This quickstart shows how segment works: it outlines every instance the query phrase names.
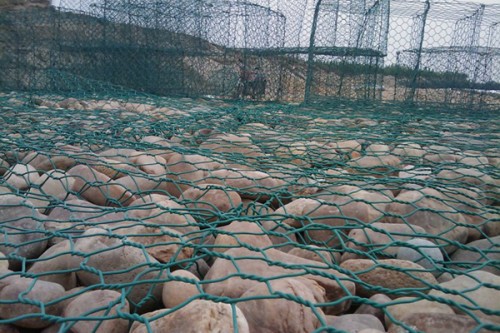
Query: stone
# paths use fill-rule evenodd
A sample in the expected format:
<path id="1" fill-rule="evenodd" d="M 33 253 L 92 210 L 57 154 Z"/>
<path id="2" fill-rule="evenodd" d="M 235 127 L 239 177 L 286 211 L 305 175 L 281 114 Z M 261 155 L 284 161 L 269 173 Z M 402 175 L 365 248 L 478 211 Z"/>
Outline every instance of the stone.
<path id="1" fill-rule="evenodd" d="M 283 163 L 293 164 L 297 166 L 306 168 L 310 166 L 309 160 L 307 154 L 307 149 L 306 145 L 302 142 L 291 142 L 287 143 L 282 143 L 275 151 L 275 155 L 278 160 Z"/>
<path id="2" fill-rule="evenodd" d="M 33 204 L 38 209 L 43 212 L 50 205 L 51 201 L 64 201 L 69 194 L 69 192 L 73 186 L 74 178 L 68 177 L 64 171 L 55 169 L 43 174 L 37 181 L 32 184 L 27 196 Z"/>
<path id="3" fill-rule="evenodd" d="M 201 235 L 200 229 L 195 219 L 190 214 L 190 210 L 185 206 L 180 204 L 173 200 L 167 199 L 166 200 L 142 204 L 138 202 L 134 203 L 132 209 L 128 211 L 129 217 L 137 218 L 149 224 L 157 225 L 166 227 L 182 234 L 186 240 L 195 243 L 199 243 Z"/>
<path id="4" fill-rule="evenodd" d="M 500 316 L 498 315 L 484 313 L 481 309 L 486 309 L 489 311 L 500 311 L 500 290 L 493 287 L 500 285 L 500 276 L 484 271 L 473 271 L 464 275 L 456 276 L 453 280 L 438 284 L 443 291 L 439 290 L 432 290 L 429 295 L 435 297 L 439 297 L 453 302 L 462 307 L 476 307 L 480 308 L 476 310 L 468 310 L 481 318 L 500 324 Z M 452 306 L 457 314 L 463 313 L 458 306 L 454 307 Z M 446 290 L 452 291 L 453 293 L 447 293 Z M 491 287 L 484 285 L 490 283 Z"/>
<path id="5" fill-rule="evenodd" d="M 342 154 L 349 154 L 353 152 L 360 152 L 362 148 L 361 144 L 359 141 L 355 140 L 347 140 L 345 141 L 339 141 L 332 143 L 331 144 L 332 148 L 336 150 L 338 152 Z"/>
<path id="6" fill-rule="evenodd" d="M 127 288 L 127 298 L 133 311 L 144 313 L 156 308 L 161 302 L 162 285 L 161 281 L 166 273 L 157 260 L 138 247 L 126 245 L 126 240 L 111 234 L 108 230 L 92 228 L 85 231 L 75 243 L 74 250 L 78 254 L 71 257 L 70 267 L 80 269 L 76 273 L 80 283 L 84 286 L 91 286 L 97 284 L 112 285 L 116 288 Z M 138 283 L 143 280 L 148 280 L 148 283 Z M 105 273 L 103 276 L 99 272 Z"/>
<path id="7" fill-rule="evenodd" d="M 348 170 L 353 173 L 376 177 L 381 178 L 391 176 L 396 176 L 401 168 L 401 160 L 397 157 L 393 155 L 379 155 L 375 156 L 365 156 L 353 159 L 347 163 Z"/>
<path id="8" fill-rule="evenodd" d="M 17 189 L 21 190 L 25 190 L 29 188 L 31 184 L 36 182 L 40 177 L 36 168 L 29 164 L 21 164 L 17 163 L 19 164 L 12 165 L 5 173 L 3 177 L 6 183 L 11 186 Z"/>
<path id="9" fill-rule="evenodd" d="M 426 232 L 423 228 L 411 225 L 398 223 L 393 224 L 376 222 L 369 225 L 358 228 L 353 228 L 349 233 L 345 251 L 342 255 L 341 262 L 351 259 L 368 259 L 369 255 L 382 259 L 395 258 L 400 245 L 395 242 L 403 242 L 414 238 L 418 236 L 425 236 Z M 395 244 L 391 246 L 392 242 Z"/>
<path id="10" fill-rule="evenodd" d="M 391 148 L 387 145 L 381 144 L 370 144 L 370 145 L 366 147 L 365 152 L 366 150 L 367 155 L 389 155 L 390 153 Z"/>
<path id="11" fill-rule="evenodd" d="M 355 287 L 353 282 L 347 280 L 345 275 L 338 272 L 331 266 L 294 256 L 275 249 L 267 249 L 265 253 L 252 251 L 244 248 L 236 248 L 225 251 L 225 257 L 217 258 L 204 279 L 204 291 L 209 294 L 238 298 L 260 281 L 244 278 L 235 274 L 257 276 L 264 278 L 283 278 L 292 274 L 296 274 L 307 280 L 312 280 L 319 284 L 325 291 L 327 303 L 342 299 L 348 294 L 355 295 Z M 350 307 L 350 299 L 332 306 L 324 307 L 324 312 L 328 314 L 342 313 Z M 316 270 L 319 274 L 310 274 Z M 340 285 L 335 279 L 340 279 Z"/>
<path id="12" fill-rule="evenodd" d="M 384 294 L 375 294 L 369 298 L 369 301 L 375 303 L 375 305 L 370 305 L 370 303 L 363 303 L 356 309 L 355 314 L 365 314 L 372 315 L 379 319 L 383 323 L 385 323 L 385 303 L 392 302 L 391 298 Z"/>
<path id="13" fill-rule="evenodd" d="M 35 209 L 29 200 L 27 200 L 20 196 L 8 194 L 0 196 L 0 225 L 2 225 L 2 233 L 0 237 L 0 251 L 9 257 L 9 264 L 12 269 L 18 269 L 21 262 L 12 257 L 13 255 L 28 259 L 37 258 L 46 248 L 48 243 L 45 233 L 44 223 L 46 218 Z"/>
<path id="14" fill-rule="evenodd" d="M 334 252 L 325 248 L 312 245 L 303 248 L 299 247 L 293 247 L 288 253 L 288 254 L 297 256 L 306 259 L 320 262 L 328 264 L 335 264 L 340 263 L 340 252 Z"/>
<path id="15" fill-rule="evenodd" d="M 77 284 L 75 272 L 72 271 L 68 272 L 64 272 L 70 270 L 70 263 L 72 244 L 69 240 L 65 240 L 55 245 L 50 247 L 43 253 L 40 256 L 29 269 L 28 272 L 34 275 L 40 280 L 57 283 L 64 287 L 65 290 L 69 290 L 75 288 Z M 47 273 L 53 273 L 51 274 L 45 274 Z"/>
<path id="16" fill-rule="evenodd" d="M 3 319 L 14 319 L 23 316 L 38 314 L 38 316 L 31 317 L 15 320 L 15 325 L 23 328 L 40 329 L 49 326 L 51 322 L 42 318 L 43 313 L 54 316 L 60 315 L 60 308 L 55 304 L 42 307 L 38 306 L 34 301 L 44 304 L 60 299 L 64 294 L 64 288 L 58 284 L 55 283 L 27 278 L 14 275 L 2 279 L 0 283 L 0 299 L 3 301 L 0 305 L 0 317 Z M 20 298 L 27 300 L 21 303 Z"/>
<path id="17" fill-rule="evenodd" d="M 500 261 L 500 235 L 486 239 L 482 239 L 465 244 L 465 248 L 460 248 L 451 255 L 450 261 L 447 265 L 447 268 L 456 269 L 464 271 L 481 269 L 479 270 L 490 272 L 500 277 L 500 267 L 498 264 Z"/>
<path id="18" fill-rule="evenodd" d="M 443 255 L 439 247 L 434 243 L 426 239 L 414 238 L 405 242 L 405 245 L 400 246 L 396 255 L 396 259 L 410 261 L 420 265 L 431 272 L 435 277 L 441 275 L 442 262 L 444 261 Z"/>
<path id="19" fill-rule="evenodd" d="M 207 180 L 208 174 L 217 172 L 216 170 L 220 169 L 222 165 L 219 161 L 200 155 L 190 154 L 192 155 L 186 155 L 175 153 L 167 161 L 166 168 L 167 176 L 172 182 L 168 183 L 172 185 L 168 189 L 168 193 L 176 197 L 179 197 L 181 193 L 185 191 L 194 185 L 197 185 L 203 183 L 209 183 Z"/>
<path id="20" fill-rule="evenodd" d="M 75 322 L 71 327 L 71 331 L 75 333 L 85 333 L 89 332 L 102 333 L 128 333 L 128 320 L 115 316 L 119 313 L 122 315 L 130 313 L 129 302 L 123 300 L 119 292 L 111 290 L 93 290 L 87 291 L 73 299 L 66 307 L 63 313 L 63 317 L 67 319 L 74 318 Z M 83 316 L 86 320 L 77 320 Z M 97 320 L 90 320 L 95 316 Z M 102 319 L 103 316 L 107 319 Z"/>
<path id="21" fill-rule="evenodd" d="M 389 259 L 374 261 L 366 259 L 351 259 L 341 263 L 340 267 L 349 271 L 359 282 L 356 283 L 356 287 L 357 295 L 364 297 L 370 297 L 377 293 L 384 292 L 390 297 L 399 297 L 397 296 L 411 295 L 415 292 L 428 293 L 433 285 L 437 284 L 437 281 L 431 273 L 426 272 L 422 266 L 405 260 Z M 384 288 L 380 290 L 371 290 L 372 287 Z M 397 289 L 405 289 L 403 292 Z"/>
<path id="22" fill-rule="evenodd" d="M 228 134 L 218 134 L 204 141 L 200 146 L 201 149 L 208 149 L 219 154 L 233 156 L 241 156 L 251 161 L 256 161 L 264 155 L 260 148 L 252 143 L 250 137 L 242 134 L 238 135 L 226 133 Z"/>
<path id="23" fill-rule="evenodd" d="M 247 321 L 240 309 L 236 306 L 232 307 L 230 304 L 218 303 L 207 300 L 196 299 L 185 306 L 173 312 L 169 312 L 165 315 L 162 314 L 168 311 L 164 309 L 149 313 L 144 314 L 143 318 L 147 319 L 156 316 L 160 317 L 155 320 L 148 320 L 150 326 L 152 331 L 149 331 L 146 325 L 138 322 L 134 322 L 129 333 L 181 333 L 216 332 L 232 332 L 236 331 L 234 324 L 236 324 L 238 333 L 250 333 Z"/>
<path id="24" fill-rule="evenodd" d="M 486 214 L 485 216 L 484 227 L 484 233 L 489 237 L 495 237 L 500 235 L 500 225 L 499 220 L 500 218 L 498 214 L 492 214 L 494 213 L 490 214 Z"/>
<path id="25" fill-rule="evenodd" d="M 191 272 L 184 270 L 177 270 L 167 275 L 167 279 L 170 279 L 164 283 L 162 293 L 162 299 L 163 303 L 166 308 L 173 308 L 178 306 L 194 297 L 203 293 L 203 289 L 199 279 Z"/>
<path id="26" fill-rule="evenodd" d="M 316 282 L 304 284 L 300 278 L 287 278 L 283 279 L 269 281 L 269 285 L 263 283 L 253 286 L 240 297 L 245 298 L 256 298 L 248 301 L 239 302 L 238 306 L 242 311 L 249 325 L 250 333 L 288 333 L 311 332 L 320 326 L 318 316 L 324 316 L 321 309 L 317 308 L 315 313 L 309 306 L 295 302 L 284 297 L 276 298 L 272 298 L 277 292 L 309 302 L 313 304 L 323 303 L 325 299 L 324 289 Z"/>
<path id="27" fill-rule="evenodd" d="M 287 252 L 294 248 L 297 241 L 296 229 L 288 225 L 275 220 L 271 216 L 271 219 L 267 220 L 266 219 L 259 222 L 266 231 L 266 233 L 276 249 L 278 249 L 284 252 Z"/>
<path id="28" fill-rule="evenodd" d="M 386 311 L 385 322 L 388 327 L 392 325 L 395 322 L 402 321 L 404 317 L 411 313 L 411 314 L 420 313 L 433 313 L 450 314 L 454 314 L 453 309 L 449 305 L 437 302 L 419 298 L 409 297 L 401 297 L 393 300 L 394 305 L 390 305 L 386 307 Z"/>
<path id="29" fill-rule="evenodd" d="M 220 186 L 214 185 L 203 184 L 198 186 L 190 188 L 182 193 L 179 198 L 192 212 L 193 215 L 202 221 L 213 221 L 220 220 L 222 215 L 240 206 L 242 202 L 240 196 L 237 192 Z"/>
<path id="30" fill-rule="evenodd" d="M 137 152 L 130 155 L 130 160 L 134 165 L 147 174 L 158 176 L 166 176 L 166 170 L 165 166 L 167 162 L 163 157 L 157 156 L 142 152 Z"/>
<path id="31" fill-rule="evenodd" d="M 0 159 L 0 176 L 4 175 L 9 169 L 10 166 L 8 162 L 4 161 L 1 157 Z"/>
<path id="32" fill-rule="evenodd" d="M 141 143 L 148 144 L 151 146 L 151 149 L 148 149 L 147 152 L 152 155 L 162 157 L 167 162 L 171 156 L 175 154 L 175 151 L 171 148 L 178 147 L 178 145 L 164 138 L 156 136 L 147 136 L 141 139 Z"/>
<path id="33" fill-rule="evenodd" d="M 88 201 L 100 206 L 113 205 L 119 206 L 131 203 L 134 199 L 133 194 L 126 188 L 120 184 L 112 182 L 111 178 L 95 170 L 88 166 L 82 165 L 78 165 L 68 170 L 68 175 L 72 176 L 74 180 L 71 190 Z"/>
<path id="34" fill-rule="evenodd" d="M 242 247 L 259 248 L 264 250 L 272 247 L 273 244 L 260 225 L 255 222 L 232 221 L 229 225 L 217 228 L 216 237 L 213 246 L 214 251 L 222 253 L 227 251 L 228 249 L 236 247 Z"/>
<path id="35" fill-rule="evenodd" d="M 422 158 L 425 154 L 426 153 L 424 149 L 418 144 L 414 143 L 403 143 L 398 145 L 393 149 L 392 154 L 393 154 L 399 157 L 404 160 L 411 159 L 418 159 Z"/>
<path id="36" fill-rule="evenodd" d="M 134 225 L 127 225 L 122 228 L 117 227 L 114 231 L 117 235 L 122 235 L 126 237 L 127 241 L 142 245 L 151 256 L 162 263 L 166 263 L 186 260 L 192 257 L 194 251 L 193 246 L 183 236 L 180 232 L 163 226 L 149 226 L 138 224 Z"/>
<path id="37" fill-rule="evenodd" d="M 383 323 L 376 317 L 372 315 L 368 314 L 345 314 L 340 316 L 332 318 L 327 318 L 327 325 L 333 327 L 338 330 L 349 333 L 357 333 L 365 329 L 373 329 L 381 331 L 385 331 Z"/>
<path id="38" fill-rule="evenodd" d="M 0 271 L 8 271 L 9 267 L 9 262 L 7 257 L 1 251 L 0 254 Z"/>
<path id="39" fill-rule="evenodd" d="M 439 313 L 410 313 L 402 318 L 403 322 L 415 331 L 430 333 L 441 333 L 445 332 L 462 333 L 478 332 L 479 333 L 493 333 L 493 331 L 482 329 L 476 330 L 480 324 L 470 317 L 455 314 Z M 389 327 L 388 333 L 410 333 L 404 327 L 394 324 Z"/>
<path id="40" fill-rule="evenodd" d="M 275 211 L 274 218 L 277 219 L 282 216 L 280 223 L 288 225 L 297 228 L 303 228 L 305 242 L 309 244 L 316 244 L 320 243 L 333 248 L 341 244 L 341 237 L 344 235 L 343 230 L 348 228 L 341 228 L 348 224 L 355 225 L 356 223 L 347 217 L 343 216 L 338 207 L 332 203 L 326 202 L 322 200 L 299 198 L 286 205 L 279 208 Z"/>
<path id="41" fill-rule="evenodd" d="M 457 248 L 449 242 L 454 241 L 461 243 L 465 243 L 469 233 L 467 228 L 463 226 L 466 222 L 464 216 L 454 209 L 444 203 L 440 193 L 434 189 L 428 188 L 424 188 L 419 190 L 413 190 L 402 192 L 397 196 L 394 202 L 389 204 L 386 209 L 386 215 L 381 221 L 385 223 L 404 223 L 413 226 L 418 226 L 422 228 L 429 234 L 436 237 L 434 238 L 439 245 L 443 245 L 446 252 L 451 253 Z"/>
<path id="42" fill-rule="evenodd" d="M 237 191 L 242 199 L 249 199 L 256 200 L 260 202 L 267 202 L 271 197 L 275 197 L 277 193 L 286 188 L 286 181 L 272 177 L 268 174 L 264 172 L 248 170 L 228 169 L 221 169 L 209 172 L 205 179 L 203 179 L 203 183 L 224 185 Z"/>

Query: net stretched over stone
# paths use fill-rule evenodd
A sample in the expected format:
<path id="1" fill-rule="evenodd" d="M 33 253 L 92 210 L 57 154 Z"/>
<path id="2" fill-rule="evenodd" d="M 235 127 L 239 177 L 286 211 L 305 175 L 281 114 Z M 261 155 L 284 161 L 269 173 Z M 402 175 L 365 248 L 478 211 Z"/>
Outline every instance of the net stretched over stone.
<path id="1" fill-rule="evenodd" d="M 0 325 L 1 332 L 186 332 L 357 332 L 368 327 L 378 332 L 491 332 L 500 329 L 499 286 L 499 187 L 498 116 L 490 112 L 460 112 L 448 109 L 409 109 L 405 105 L 344 103 L 309 105 L 233 103 L 215 99 L 176 99 L 102 88 L 103 94 L 72 95 L 8 93 L 0 95 L 0 228 L 1 232 Z"/>

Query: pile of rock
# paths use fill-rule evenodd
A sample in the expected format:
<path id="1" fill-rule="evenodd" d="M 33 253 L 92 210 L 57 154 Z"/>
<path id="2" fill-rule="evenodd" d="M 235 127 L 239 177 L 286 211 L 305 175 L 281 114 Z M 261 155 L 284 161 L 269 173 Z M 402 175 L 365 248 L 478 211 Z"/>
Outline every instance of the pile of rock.
<path id="1" fill-rule="evenodd" d="M 297 140 L 299 132 L 250 121 L 229 133 L 220 128 L 201 128 L 167 137 L 144 135 L 128 147 L 110 147 L 105 144 L 59 145 L 47 150 L 21 151 L 15 145 L 0 158 L 0 224 L 2 232 L 0 278 L 0 315 L 2 332 L 20 332 L 27 328 L 40 332 L 217 332 L 311 332 L 324 326 L 350 332 L 468 332 L 478 327 L 484 333 L 500 325 L 499 243 L 497 158 L 452 147 L 403 142 L 394 145 L 365 139 L 334 140 L 327 135 L 318 136 L 334 125 L 371 128 L 381 123 L 368 119 L 318 119 L 302 119 L 313 140 Z M 102 108 L 101 101 L 67 100 L 57 103 L 42 99 L 39 108 L 67 108 L 70 112 Z M 126 112 L 141 111 L 156 119 L 162 113 L 152 105 L 116 102 L 113 108 Z M 191 117 L 191 112 L 180 112 L 162 117 Z"/>

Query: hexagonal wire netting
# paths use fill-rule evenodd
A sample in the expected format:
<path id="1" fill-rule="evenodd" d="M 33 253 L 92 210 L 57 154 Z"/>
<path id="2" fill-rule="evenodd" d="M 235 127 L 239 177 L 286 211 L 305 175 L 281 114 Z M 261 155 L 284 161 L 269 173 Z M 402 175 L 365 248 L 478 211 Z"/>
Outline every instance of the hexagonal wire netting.
<path id="1" fill-rule="evenodd" d="M 61 0 L 49 7 L 44 1 L 0 0 L 0 332 L 131 332 L 351 332 L 370 328 L 382 332 L 486 332 L 499 330 L 499 227 L 498 20 L 499 6 L 452 1 L 352 0 L 169 1 L 123 0 L 81 1 Z"/>

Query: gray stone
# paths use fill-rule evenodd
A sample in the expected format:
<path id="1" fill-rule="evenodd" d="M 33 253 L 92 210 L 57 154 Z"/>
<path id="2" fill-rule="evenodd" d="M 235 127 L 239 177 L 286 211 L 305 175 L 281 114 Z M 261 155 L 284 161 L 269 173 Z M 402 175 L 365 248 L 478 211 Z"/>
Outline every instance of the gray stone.
<path id="1" fill-rule="evenodd" d="M 19 196 L 7 194 L 0 196 L 0 225 L 2 225 L 2 233 L 0 237 L 0 251 L 11 258 L 9 260 L 11 269 L 15 269 L 20 266 L 20 261 L 12 259 L 12 255 L 30 259 L 38 257 L 47 247 L 47 242 L 44 225 L 45 217 L 36 210 L 29 201 Z"/>
<path id="2" fill-rule="evenodd" d="M 420 265 L 426 269 L 430 270 L 434 276 L 439 276 L 441 273 L 440 269 L 443 266 L 439 263 L 443 261 L 443 256 L 438 246 L 432 242 L 424 239 L 415 238 L 406 242 L 407 246 L 401 246 L 398 250 L 397 255 L 397 259 L 410 261 Z"/>

